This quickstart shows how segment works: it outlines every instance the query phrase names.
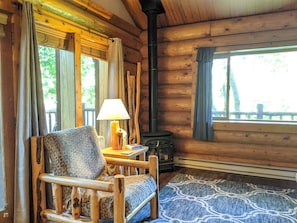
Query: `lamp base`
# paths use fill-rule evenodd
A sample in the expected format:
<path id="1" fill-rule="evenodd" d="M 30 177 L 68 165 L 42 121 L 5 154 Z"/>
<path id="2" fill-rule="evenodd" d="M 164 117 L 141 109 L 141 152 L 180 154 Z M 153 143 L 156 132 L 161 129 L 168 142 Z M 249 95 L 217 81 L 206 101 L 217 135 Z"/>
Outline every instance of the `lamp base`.
<path id="1" fill-rule="evenodd" d="M 110 122 L 111 138 L 111 146 L 113 150 L 121 150 L 123 145 L 123 134 L 120 129 L 119 125 L 119 121 L 112 121 Z"/>

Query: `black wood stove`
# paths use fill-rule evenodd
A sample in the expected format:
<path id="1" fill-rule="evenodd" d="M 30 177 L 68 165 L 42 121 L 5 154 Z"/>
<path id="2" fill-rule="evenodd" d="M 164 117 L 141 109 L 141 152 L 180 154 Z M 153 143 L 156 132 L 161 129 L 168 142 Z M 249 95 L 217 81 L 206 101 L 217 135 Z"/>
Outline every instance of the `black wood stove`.
<path id="1" fill-rule="evenodd" d="M 173 141 L 173 133 L 168 131 L 158 131 L 158 89 L 158 64 L 157 41 L 157 15 L 165 12 L 160 0 L 139 0 L 141 4 L 143 12 L 147 15 L 148 27 L 148 49 L 149 83 L 149 132 L 141 133 L 141 144 L 150 147 L 147 153 L 147 157 L 152 154 L 158 155 L 159 159 L 159 170 L 162 171 L 174 170 L 173 154 L 174 150 Z"/>
<path id="2" fill-rule="evenodd" d="M 149 147 L 149 149 L 147 153 L 147 157 L 153 154 L 158 156 L 159 160 L 159 171 L 161 172 L 166 171 L 170 171 L 174 170 L 174 166 L 173 155 L 174 149 L 172 137 L 173 135 L 171 132 L 167 131 L 161 131 L 163 132 L 149 133 L 143 133 L 141 136 L 141 143 Z"/>

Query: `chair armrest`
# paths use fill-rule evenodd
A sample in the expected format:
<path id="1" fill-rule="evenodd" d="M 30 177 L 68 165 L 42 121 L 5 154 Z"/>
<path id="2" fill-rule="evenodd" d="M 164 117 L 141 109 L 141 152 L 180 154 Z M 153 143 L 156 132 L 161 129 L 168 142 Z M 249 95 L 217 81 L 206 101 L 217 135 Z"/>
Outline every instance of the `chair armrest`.
<path id="1" fill-rule="evenodd" d="M 107 182 L 95 180 L 76 177 L 60 176 L 56 176 L 46 173 L 41 173 L 38 178 L 44 183 L 51 183 L 55 184 L 54 195 L 56 199 L 56 204 L 55 210 L 49 209 L 42 209 L 41 214 L 47 220 L 63 222 L 84 222 L 79 220 L 81 216 L 80 215 L 80 197 L 78 192 L 78 188 L 84 188 L 89 189 L 92 191 L 90 199 L 90 207 L 91 211 L 90 222 L 99 222 L 99 218 L 98 197 L 97 191 L 114 192 L 114 202 L 120 207 L 124 207 L 124 201 L 125 203 L 124 195 L 125 187 L 124 180 L 124 176 L 119 174 L 114 177 L 114 182 Z M 72 188 L 71 197 L 71 209 L 72 217 L 70 217 L 63 215 L 62 186 L 69 186 Z"/>
<path id="2" fill-rule="evenodd" d="M 113 192 L 114 190 L 114 183 L 95 180 L 82 178 L 65 176 L 56 176 L 49 174 L 45 173 L 41 173 L 39 177 L 40 180 L 49 183 L 53 183 L 58 184 L 64 186 L 78 187 L 96 190 L 104 191 L 109 192 Z"/>
<path id="3" fill-rule="evenodd" d="M 107 164 L 112 164 L 116 165 L 132 167 L 139 168 L 148 169 L 149 167 L 149 162 L 147 161 L 143 161 L 127 159 L 115 158 L 109 157 L 105 157 Z"/>

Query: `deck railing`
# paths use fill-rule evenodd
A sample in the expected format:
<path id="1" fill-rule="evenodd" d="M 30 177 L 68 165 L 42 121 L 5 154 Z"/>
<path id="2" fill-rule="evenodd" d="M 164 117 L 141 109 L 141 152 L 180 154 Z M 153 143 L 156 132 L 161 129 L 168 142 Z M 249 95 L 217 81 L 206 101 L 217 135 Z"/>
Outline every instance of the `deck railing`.
<path id="1" fill-rule="evenodd" d="M 278 121 L 276 120 L 283 121 L 297 121 L 297 112 L 265 112 L 261 113 L 253 112 L 229 112 L 229 119 L 233 119 L 250 120 L 265 120 L 270 121 L 268 120 L 273 120 Z M 223 118 L 226 117 L 226 113 L 221 111 L 219 111 L 213 113 L 213 117 L 219 118 Z"/>
<path id="2" fill-rule="evenodd" d="M 229 112 L 229 119 L 251 120 L 267 120 L 286 121 L 297 121 L 297 112 L 274 112 L 264 111 L 264 105 L 262 104 L 257 104 L 255 112 L 243 112 L 239 111 Z M 213 117 L 219 118 L 223 118 L 226 117 L 226 112 L 222 111 L 217 111 L 213 112 Z"/>
<path id="3" fill-rule="evenodd" d="M 48 132 L 52 132 L 57 130 L 57 114 L 56 110 L 47 110 L 46 113 L 47 124 L 48 128 Z M 96 118 L 95 109 L 91 108 L 84 108 L 83 111 L 83 117 L 84 125 L 88 125 L 96 127 L 95 126 L 96 122 Z"/>

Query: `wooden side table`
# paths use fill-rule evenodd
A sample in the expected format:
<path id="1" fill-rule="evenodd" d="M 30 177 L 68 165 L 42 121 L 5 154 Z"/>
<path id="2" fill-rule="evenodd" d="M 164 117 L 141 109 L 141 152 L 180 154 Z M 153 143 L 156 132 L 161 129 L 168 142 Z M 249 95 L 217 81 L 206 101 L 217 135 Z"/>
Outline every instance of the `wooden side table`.
<path id="1" fill-rule="evenodd" d="M 125 148 L 121 150 L 113 150 L 112 147 L 103 148 L 102 151 L 102 152 L 105 157 L 109 157 L 127 159 L 135 159 L 139 156 L 139 160 L 145 161 L 146 159 L 146 152 L 147 152 L 149 147 L 147 146 L 143 146 L 143 148 L 134 150 L 127 149 Z M 124 170 L 124 175 L 128 174 L 126 168 Z M 142 169 L 138 171 L 142 174 L 143 172 L 144 174 L 144 170 Z M 135 174 L 137 172 L 134 170 L 131 171 Z"/>

